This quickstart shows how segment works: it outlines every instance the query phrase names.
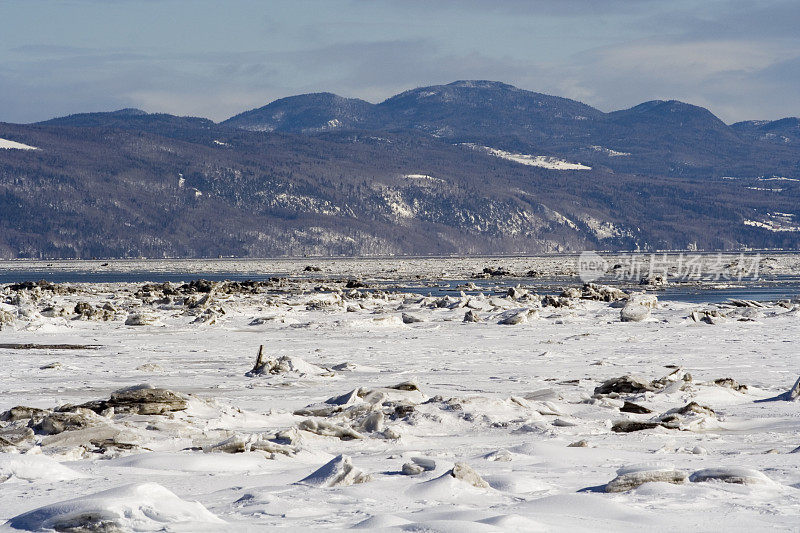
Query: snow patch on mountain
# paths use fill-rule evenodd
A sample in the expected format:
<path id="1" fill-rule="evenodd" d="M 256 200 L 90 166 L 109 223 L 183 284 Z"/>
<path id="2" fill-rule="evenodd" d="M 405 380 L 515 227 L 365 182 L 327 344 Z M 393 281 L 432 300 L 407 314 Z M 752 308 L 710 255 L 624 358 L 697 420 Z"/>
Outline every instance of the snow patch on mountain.
<path id="1" fill-rule="evenodd" d="M 420 180 L 436 182 L 444 182 L 444 180 L 425 174 L 407 174 L 402 177 L 407 179 L 414 180 Z"/>
<path id="2" fill-rule="evenodd" d="M 610 157 L 621 157 L 630 156 L 632 153 L 618 151 L 600 146 L 593 145 L 589 147 L 593 150 L 604 154 Z"/>
<path id="3" fill-rule="evenodd" d="M 602 221 L 587 215 L 581 218 L 582 222 L 587 225 L 594 235 L 599 239 L 604 239 L 623 236 L 631 236 L 631 232 L 618 227 L 612 223 Z"/>
<path id="4" fill-rule="evenodd" d="M 796 178 L 791 178 L 779 176 L 772 176 L 772 177 L 765 178 L 767 177 L 758 178 L 758 181 L 781 181 L 800 182 L 800 179 Z"/>
<path id="5" fill-rule="evenodd" d="M 743 221 L 744 225 L 761 228 L 773 232 L 800 232 L 800 225 L 797 223 L 795 215 L 788 213 L 777 213 L 768 213 L 760 220 L 753 220 L 747 219 Z"/>
<path id="6" fill-rule="evenodd" d="M 333 215 L 341 213 L 341 208 L 328 201 L 309 196 L 286 193 L 279 193 L 269 202 L 270 206 L 299 211 L 313 212 L 328 215 Z"/>
<path id="7" fill-rule="evenodd" d="M 1 138 L 0 139 L 0 149 L 7 149 L 30 150 L 37 150 L 38 148 L 21 143 Z"/>
<path id="8" fill-rule="evenodd" d="M 557 211 L 551 209 L 543 205 L 542 207 L 548 217 L 558 223 L 558 224 L 566 226 L 574 230 L 578 230 L 578 226 L 571 220 Z"/>
<path id="9" fill-rule="evenodd" d="M 782 192 L 785 190 L 781 188 L 774 188 L 754 187 L 750 186 L 745 188 L 751 190 L 769 192 Z"/>
<path id="10" fill-rule="evenodd" d="M 464 143 L 471 148 L 482 151 L 490 155 L 525 165 L 532 166 L 554 170 L 591 170 L 591 167 L 578 163 L 573 163 L 550 156 L 535 155 L 515 153 L 490 147 L 477 145 L 470 143 Z"/>
<path id="11" fill-rule="evenodd" d="M 384 195 L 384 200 L 387 206 L 393 215 L 398 218 L 412 218 L 416 216 L 416 209 L 405 201 L 400 192 L 389 190 Z"/>

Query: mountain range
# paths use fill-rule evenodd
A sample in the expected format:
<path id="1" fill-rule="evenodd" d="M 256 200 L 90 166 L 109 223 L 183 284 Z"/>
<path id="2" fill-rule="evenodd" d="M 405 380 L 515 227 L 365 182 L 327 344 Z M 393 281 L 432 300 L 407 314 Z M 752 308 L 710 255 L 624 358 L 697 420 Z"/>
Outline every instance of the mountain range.
<path id="1" fill-rule="evenodd" d="M 72 115 L 33 124 L 0 124 L 0 257 L 162 257 L 528 253 L 603 250 L 798 248 L 800 244 L 800 121 L 796 118 L 726 124 L 707 109 L 678 101 L 650 101 L 625 110 L 606 113 L 574 100 L 532 92 L 493 81 L 461 81 L 403 92 L 377 104 L 323 92 L 287 97 L 220 122 L 130 109 Z M 36 149 L 4 148 L 3 140 Z"/>

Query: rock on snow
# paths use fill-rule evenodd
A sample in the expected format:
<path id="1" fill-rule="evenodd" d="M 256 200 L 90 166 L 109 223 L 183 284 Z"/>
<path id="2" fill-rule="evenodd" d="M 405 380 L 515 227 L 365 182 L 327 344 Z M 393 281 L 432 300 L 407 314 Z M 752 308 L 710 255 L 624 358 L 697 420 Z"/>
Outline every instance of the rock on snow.
<path id="1" fill-rule="evenodd" d="M 737 484 L 768 484 L 772 481 L 761 472 L 756 470 L 738 467 L 719 467 L 717 468 L 708 468 L 694 472 L 688 479 L 692 482 L 701 482 L 716 481 Z"/>
<path id="2" fill-rule="evenodd" d="M 645 483 L 656 482 L 663 482 L 675 484 L 680 484 L 685 482 L 687 478 L 687 474 L 669 467 L 644 465 L 624 468 L 617 470 L 618 476 L 605 485 L 605 492 L 624 492 L 635 488 Z"/>

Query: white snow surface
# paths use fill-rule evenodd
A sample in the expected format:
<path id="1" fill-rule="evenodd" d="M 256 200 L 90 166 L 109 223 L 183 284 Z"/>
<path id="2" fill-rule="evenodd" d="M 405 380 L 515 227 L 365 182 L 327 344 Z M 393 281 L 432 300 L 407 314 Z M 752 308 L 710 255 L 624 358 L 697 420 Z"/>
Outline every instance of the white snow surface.
<path id="1" fill-rule="evenodd" d="M 800 182 L 800 179 L 796 178 L 783 177 L 779 176 L 771 176 L 773 177 L 763 178 L 758 178 L 759 181 L 781 181 Z"/>
<path id="2" fill-rule="evenodd" d="M 403 177 L 410 180 L 434 182 L 439 182 L 443 184 L 444 180 L 425 174 L 405 174 Z"/>
<path id="3" fill-rule="evenodd" d="M 0 149 L 7 149 L 30 150 L 34 150 L 38 149 L 38 148 L 21 143 L 14 141 L 9 140 L 0 138 Z"/>
<path id="4" fill-rule="evenodd" d="M 603 153 L 610 157 L 621 157 L 630 156 L 632 153 L 618 151 L 600 146 L 594 145 L 589 147 L 598 152 Z"/>
<path id="5" fill-rule="evenodd" d="M 89 417 L 94 426 L 50 435 L 38 432 L 26 445 L 0 453 L 0 528 L 50 529 L 90 515 L 114 522 L 123 530 L 243 531 L 367 528 L 437 531 L 645 531 L 790 530 L 796 527 L 800 480 L 797 402 L 775 400 L 797 381 L 796 348 L 800 335 L 800 312 L 790 304 L 773 304 L 709 324 L 689 318 L 694 310 L 737 311 L 725 306 L 659 301 L 647 322 L 621 322 L 619 305 L 574 299 L 565 307 L 541 307 L 540 298 L 454 294 L 446 299 L 403 293 L 371 294 L 339 288 L 320 295 L 317 280 L 254 294 L 214 292 L 205 309 L 217 310 L 214 322 L 196 322 L 199 311 L 182 304 L 179 297 L 136 297 L 140 284 L 74 284 L 75 292 L 25 291 L 19 294 L 0 289 L 1 308 L 14 318 L 0 330 L 0 343 L 91 344 L 97 348 L 1 349 L 0 413 L 18 405 L 47 409 L 107 398 L 116 390 L 141 383 L 189 394 L 188 409 L 162 415 L 111 413 Z M 625 492 L 607 493 L 602 488 L 620 473 L 638 471 L 642 465 L 666 465 L 699 479 L 679 484 L 649 482 Z M 260 344 L 269 358 L 285 356 L 331 371 L 321 375 L 299 372 L 247 377 Z M 673 372 L 673 364 L 684 369 L 654 390 L 593 397 L 595 386 L 628 373 L 654 381 Z M 456 272 L 482 264 L 473 258 L 467 267 L 441 260 L 398 266 L 405 275 L 428 274 L 427 268 Z M 353 279 L 379 269 L 373 261 L 316 262 Z M 620 420 L 644 422 L 678 416 L 678 425 L 624 433 L 610 430 Z M 115 309 L 107 320 L 79 319 L 70 311 L 79 301 Z M 456 463 L 466 463 L 491 486 L 481 489 L 446 475 Z M 402 466 L 420 456 L 436 465 L 416 475 L 402 475 Z M 155 314 L 154 324 L 125 326 L 129 312 Z M 223 443 L 239 434 L 249 447 L 241 453 L 225 453 Z M 620 411 L 626 400 L 647 408 L 649 415 Z M 527 310 L 526 321 L 501 325 L 502 317 Z M 348 483 L 313 482 L 331 470 Z M 714 411 L 674 414 L 692 402 Z M 476 324 L 461 321 L 470 308 L 482 317 Z M 39 313 L 47 306 L 67 309 L 66 316 Z M 713 382 L 732 377 L 747 390 Z M 111 440 L 125 445 L 105 448 L 90 443 Z M 349 464 L 364 474 L 352 485 Z M 16 425 L 0 420 L 0 437 Z M 539 264 L 516 259 L 520 271 Z M 734 474 L 761 482 L 736 484 Z M 795 265 L 796 256 L 781 256 L 782 265 Z M 422 321 L 403 324 L 402 312 Z M 58 360 L 61 368 L 41 368 Z"/>
<path id="6" fill-rule="evenodd" d="M 7 482 L 13 479 L 32 481 L 53 482 L 89 477 L 72 469 L 45 455 L 33 453 L 29 454 L 7 454 L 0 454 L 0 480 Z"/>
<path id="7" fill-rule="evenodd" d="M 747 219 L 742 222 L 745 225 L 762 228 L 772 232 L 795 232 L 800 231 L 800 225 L 797 224 L 795 215 L 786 213 L 767 213 L 762 220 L 751 220 Z"/>
<path id="8" fill-rule="evenodd" d="M 569 162 L 552 156 L 534 155 L 515 153 L 495 148 L 466 143 L 471 148 L 485 152 L 493 156 L 515 162 L 520 164 L 539 167 L 554 170 L 591 170 L 591 167 L 578 163 Z"/>
<path id="9" fill-rule="evenodd" d="M 64 530 L 70 526 L 83 523 L 88 516 L 93 523 L 98 522 L 112 524 L 116 527 L 115 531 L 157 531 L 170 524 L 179 524 L 187 527 L 193 523 L 200 526 L 212 524 L 218 525 L 224 523 L 197 502 L 189 502 L 182 500 L 161 485 L 150 483 L 131 484 L 41 507 L 13 518 L 10 522 L 10 526 L 16 529 L 36 531 L 53 529 Z"/>

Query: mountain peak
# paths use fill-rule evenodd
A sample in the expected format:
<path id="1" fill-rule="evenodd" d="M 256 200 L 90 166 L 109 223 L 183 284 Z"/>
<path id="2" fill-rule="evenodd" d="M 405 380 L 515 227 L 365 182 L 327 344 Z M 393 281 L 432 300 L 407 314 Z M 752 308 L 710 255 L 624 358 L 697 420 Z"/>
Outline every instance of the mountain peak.
<path id="1" fill-rule="evenodd" d="M 312 93 L 306 93 L 279 98 L 262 107 L 268 107 L 279 103 L 292 102 L 305 102 L 332 101 L 339 101 L 358 100 L 344 97 L 331 92 L 314 92 Z"/>
<path id="2" fill-rule="evenodd" d="M 653 100 L 645 102 L 631 108 L 627 111 L 643 113 L 689 112 L 696 111 L 707 111 L 706 109 L 695 105 L 672 99 L 673 100 Z"/>
<path id="3" fill-rule="evenodd" d="M 741 135 L 747 138 L 759 140 L 781 145 L 800 145 L 800 118 L 794 117 L 788 117 L 772 121 L 760 120 L 745 121 L 734 123 L 731 127 Z"/>
<path id="4" fill-rule="evenodd" d="M 120 116 L 139 116 L 148 115 L 147 112 L 137 108 L 125 108 L 109 112 L 109 114 Z"/>
<path id="5" fill-rule="evenodd" d="M 612 112 L 609 116 L 620 123 L 629 124 L 645 122 L 649 123 L 654 121 L 658 122 L 685 125 L 691 125 L 696 128 L 707 129 L 723 129 L 727 127 L 721 119 L 705 108 L 677 100 L 652 100 L 640 104 L 628 109 Z"/>
<path id="6" fill-rule="evenodd" d="M 351 129 L 359 127 L 369 120 L 373 112 L 374 105 L 363 100 L 344 97 L 328 92 L 302 94 L 279 99 L 259 108 L 247 111 L 225 120 L 222 124 L 233 127 L 255 131 L 277 131 L 303 133 L 313 133 L 345 128 Z"/>
<path id="7" fill-rule="evenodd" d="M 505 136 L 529 137 L 534 131 L 533 136 L 555 136 L 564 135 L 566 126 L 598 119 L 604 115 L 600 110 L 573 100 L 520 89 L 505 83 L 487 80 L 459 80 L 448 84 L 422 87 L 406 91 L 381 102 L 377 107 L 386 119 L 385 126 L 391 129 L 409 129 L 426 132 L 436 137 L 473 141 L 487 135 L 489 131 L 500 131 Z"/>
<path id="8" fill-rule="evenodd" d="M 122 129 L 130 129 L 159 130 L 163 128 L 171 129 L 178 128 L 206 128 L 214 124 L 212 120 L 195 117 L 183 117 L 162 113 L 148 113 L 140 109 L 132 108 L 125 108 L 118 110 L 107 112 L 81 113 L 51 119 L 37 124 L 50 126 L 87 127 L 108 127 Z"/>
<path id="9" fill-rule="evenodd" d="M 450 83 L 445 86 L 450 87 L 469 88 L 486 89 L 518 90 L 520 90 L 512 85 L 501 82 L 488 80 L 459 80 Z"/>

